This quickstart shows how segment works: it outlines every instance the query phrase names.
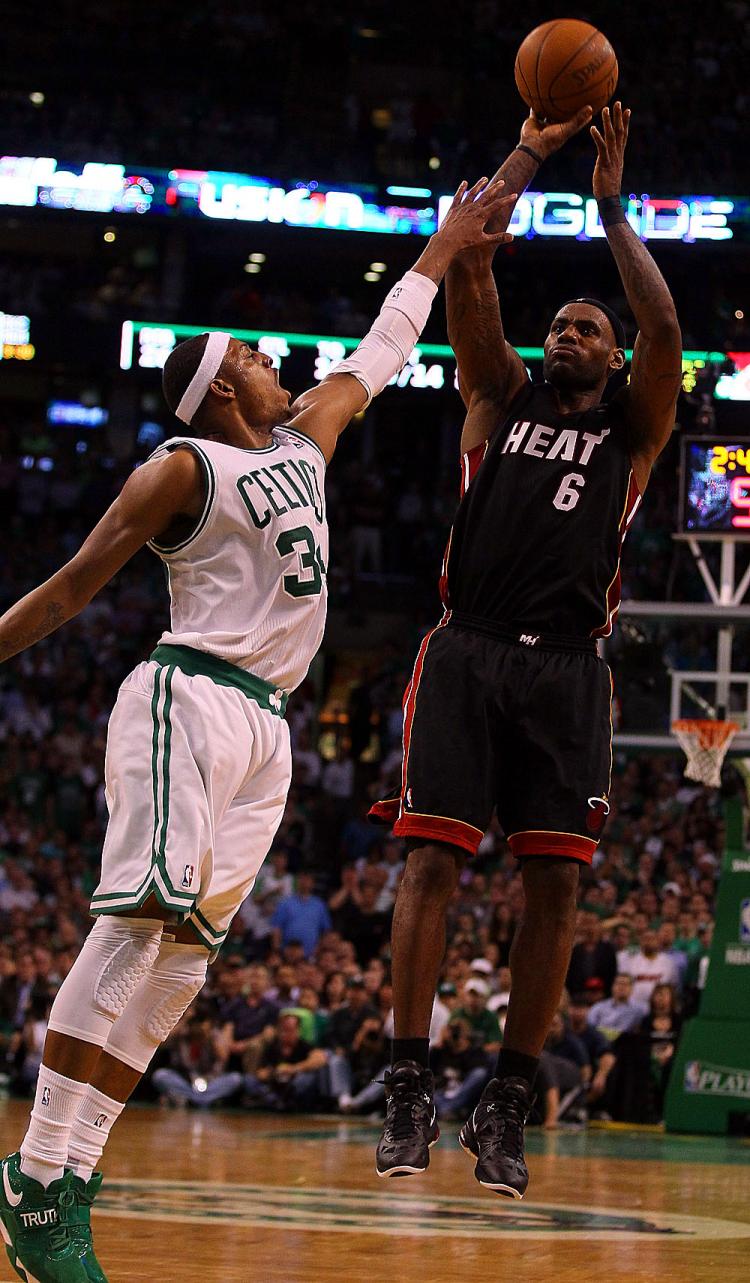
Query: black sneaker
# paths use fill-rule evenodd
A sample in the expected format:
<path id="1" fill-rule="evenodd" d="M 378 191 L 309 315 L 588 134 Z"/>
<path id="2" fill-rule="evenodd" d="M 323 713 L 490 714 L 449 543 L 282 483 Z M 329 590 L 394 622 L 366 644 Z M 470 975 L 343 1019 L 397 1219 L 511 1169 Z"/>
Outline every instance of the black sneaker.
<path id="1" fill-rule="evenodd" d="M 459 1133 L 461 1147 L 476 1158 L 475 1175 L 481 1185 L 502 1195 L 517 1199 L 523 1198 L 528 1184 L 529 1176 L 524 1156 L 524 1127 L 534 1101 L 530 1085 L 522 1078 L 511 1077 L 501 1080 L 493 1079 L 488 1083 L 476 1108 Z"/>
<path id="2" fill-rule="evenodd" d="M 433 1097 L 434 1081 L 432 1073 L 414 1061 L 403 1060 L 385 1073 L 384 1081 L 387 1105 L 383 1131 L 376 1153 L 376 1171 L 381 1178 L 423 1173 L 429 1165 L 429 1149 L 440 1138 Z"/>

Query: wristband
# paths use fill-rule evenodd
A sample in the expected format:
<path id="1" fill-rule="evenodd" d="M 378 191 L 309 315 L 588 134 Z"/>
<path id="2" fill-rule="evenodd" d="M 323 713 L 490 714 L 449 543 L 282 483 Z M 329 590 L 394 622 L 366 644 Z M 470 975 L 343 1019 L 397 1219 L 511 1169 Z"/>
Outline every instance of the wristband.
<path id="1" fill-rule="evenodd" d="M 598 209 L 599 215 L 602 225 L 605 229 L 618 224 L 627 222 L 626 215 L 621 203 L 620 196 L 605 196 L 597 200 Z"/>
<path id="2" fill-rule="evenodd" d="M 523 152 L 530 156 L 539 167 L 543 162 L 543 157 L 526 144 L 521 143 L 517 145 L 515 149 Z"/>

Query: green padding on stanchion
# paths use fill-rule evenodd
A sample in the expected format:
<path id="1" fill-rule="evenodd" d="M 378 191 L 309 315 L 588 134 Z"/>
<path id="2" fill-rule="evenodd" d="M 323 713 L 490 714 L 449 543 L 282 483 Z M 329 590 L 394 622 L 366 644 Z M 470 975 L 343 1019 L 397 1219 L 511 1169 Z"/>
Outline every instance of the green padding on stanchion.
<path id="1" fill-rule="evenodd" d="M 740 803 L 733 799 L 726 805 L 727 846 L 722 865 L 706 985 L 702 997 L 699 1016 L 686 1025 L 670 1080 L 665 1109 L 665 1120 L 668 1130 L 724 1133 L 730 1130 L 730 1115 L 750 1115 L 750 852 L 744 848 L 744 815 Z"/>
<path id="2" fill-rule="evenodd" d="M 750 1117 L 750 1022 L 704 1020 L 700 1017 L 688 1022 L 684 1031 L 670 1079 L 665 1106 L 665 1122 L 668 1131 L 726 1134 L 731 1130 L 731 1115 Z"/>

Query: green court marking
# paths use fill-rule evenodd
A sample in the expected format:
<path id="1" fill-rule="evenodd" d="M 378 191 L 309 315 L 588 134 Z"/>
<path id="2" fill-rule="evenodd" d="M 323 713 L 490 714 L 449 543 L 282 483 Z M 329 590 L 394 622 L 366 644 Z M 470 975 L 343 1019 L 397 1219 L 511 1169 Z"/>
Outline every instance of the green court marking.
<path id="1" fill-rule="evenodd" d="M 750 1162 L 750 1141 L 727 1137 L 667 1134 L 656 1129 L 617 1128 L 596 1128 L 578 1131 L 560 1131 L 549 1135 L 533 1127 L 527 1133 L 527 1152 L 531 1154 L 552 1154 L 562 1157 L 606 1158 L 640 1162 L 655 1161 L 679 1164 L 700 1163 L 749 1166 Z M 293 1144 L 334 1140 L 343 1144 L 375 1146 L 380 1132 L 379 1125 L 349 1123 L 333 1120 L 328 1124 L 324 1122 L 297 1128 L 292 1132 L 253 1131 L 253 1139 L 272 1139 L 279 1144 L 287 1141 Z M 450 1124 L 441 1131 L 440 1148 L 459 1149 L 457 1138 L 458 1124 Z"/>
<path id="2" fill-rule="evenodd" d="M 334 1188 L 146 1180 L 109 1180 L 96 1201 L 99 1214 L 125 1219 L 151 1219 L 183 1223 L 210 1222 L 305 1232 L 369 1233 L 402 1237 L 528 1238 L 620 1242 L 650 1240 L 665 1241 L 750 1238 L 750 1225 L 723 1219 L 595 1207 L 579 1207 L 568 1204 L 503 1204 L 484 1198 L 402 1196 L 394 1191 L 338 1189 Z"/>

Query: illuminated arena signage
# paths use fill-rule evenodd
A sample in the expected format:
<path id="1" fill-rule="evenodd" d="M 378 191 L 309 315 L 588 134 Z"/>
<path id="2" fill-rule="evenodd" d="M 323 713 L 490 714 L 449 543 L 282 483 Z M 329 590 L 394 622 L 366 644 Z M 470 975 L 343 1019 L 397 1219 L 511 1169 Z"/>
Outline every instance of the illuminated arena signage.
<path id="1" fill-rule="evenodd" d="M 36 350 L 30 340 L 30 317 L 23 315 L 17 315 L 0 312 L 0 359 L 13 359 L 25 361 L 33 360 Z"/>
<path id="2" fill-rule="evenodd" d="M 231 328 L 235 337 L 251 344 L 272 357 L 278 367 L 282 360 L 294 358 L 289 370 L 301 387 L 322 379 L 361 342 L 359 338 Z M 160 324 L 148 321 L 127 320 L 121 328 L 120 369 L 161 369 L 177 343 L 216 327 Z M 456 385 L 456 363 L 452 349 L 446 344 L 423 343 L 415 347 L 402 371 L 389 382 L 391 386 L 421 390 L 438 390 Z M 728 358 L 721 351 L 683 351 L 683 389 L 688 392 L 695 388 L 697 373 L 708 364 L 724 364 Z M 522 359 L 530 365 L 536 377 L 544 356 L 542 347 L 517 347 Z M 750 354 L 735 353 L 730 355 L 737 368 L 737 375 L 723 375 L 729 388 L 732 378 L 741 378 L 746 366 L 750 366 Z M 739 386 L 734 394 L 740 399 Z M 750 400 L 750 386 L 746 396 Z M 627 350 L 628 359 L 633 351 Z"/>
<path id="3" fill-rule="evenodd" d="M 380 193 L 376 188 L 350 185 L 338 189 L 311 181 L 282 186 L 269 179 L 244 174 L 185 169 L 130 171 L 123 165 L 96 163 L 70 166 L 51 157 L 0 157 L 0 205 L 118 214 L 190 216 L 219 221 L 282 224 L 295 227 L 389 234 L 432 235 L 453 197 L 437 194 L 426 188 L 392 187 Z M 750 201 L 696 194 L 665 198 L 633 194 L 628 199 L 627 216 L 632 227 L 645 240 L 692 242 L 732 240 L 738 227 L 750 223 Z M 509 228 L 518 236 L 588 240 L 604 237 L 594 198 L 569 191 L 528 192 L 520 197 Z M 399 196 L 399 203 L 382 198 Z"/>

